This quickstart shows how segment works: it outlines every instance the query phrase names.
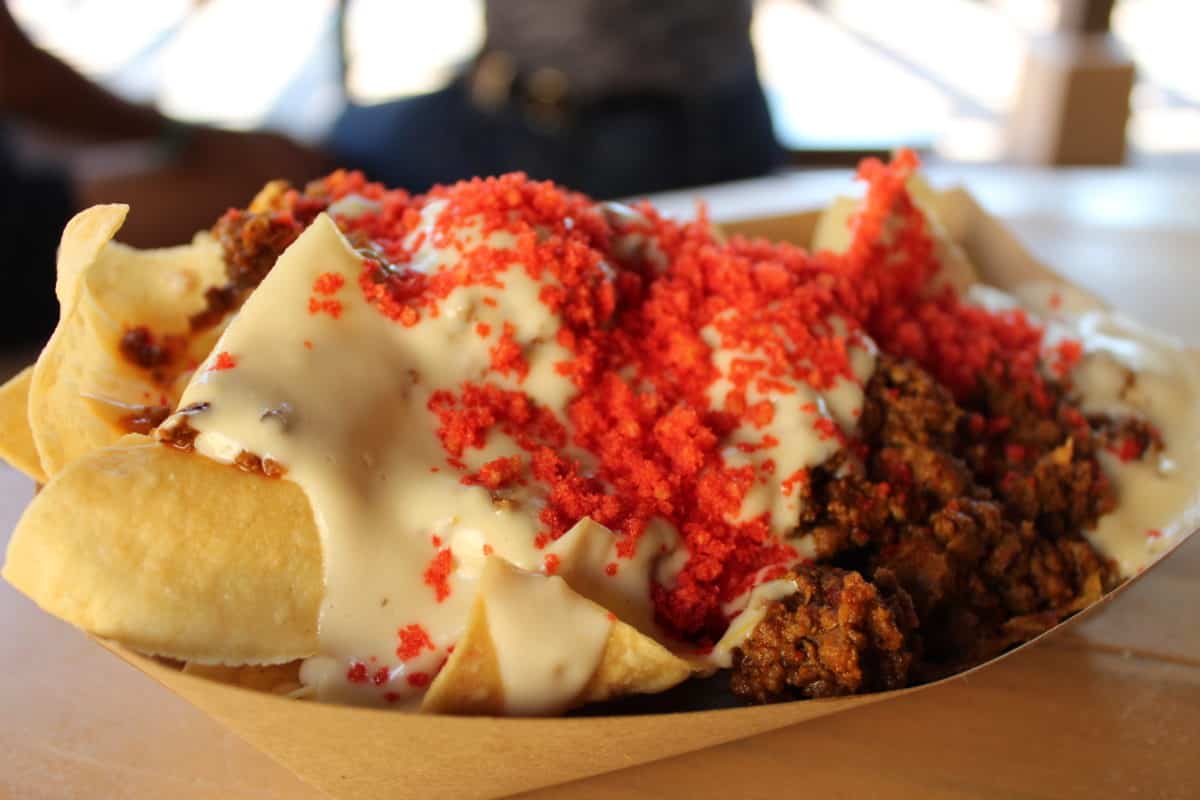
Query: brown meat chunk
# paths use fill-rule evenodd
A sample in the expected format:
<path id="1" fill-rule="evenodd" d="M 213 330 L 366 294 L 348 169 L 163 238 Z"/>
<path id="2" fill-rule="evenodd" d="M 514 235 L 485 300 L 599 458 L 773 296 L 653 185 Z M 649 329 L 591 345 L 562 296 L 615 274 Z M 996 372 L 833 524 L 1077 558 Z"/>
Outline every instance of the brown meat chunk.
<path id="1" fill-rule="evenodd" d="M 828 559 L 874 542 L 890 540 L 898 526 L 921 521 L 933 511 L 956 497 L 977 494 L 966 464 L 953 454 L 962 413 L 951 396 L 923 370 L 881 353 L 874 376 L 866 388 L 860 432 L 866 455 L 866 465 L 841 453 L 814 471 L 798 523 L 798 533 L 813 535 L 819 559 Z"/>
<path id="2" fill-rule="evenodd" d="M 889 486 L 868 480 L 861 463 L 847 457 L 845 453 L 839 453 L 827 463 L 815 469 L 809 482 L 801 485 L 802 509 L 799 522 L 799 532 L 813 535 L 819 558 L 831 558 L 849 549 L 866 546 L 880 531 L 909 518 L 904 495 L 893 492 Z"/>
<path id="3" fill-rule="evenodd" d="M 997 494 L 1002 498 L 1013 517 L 1035 522 L 1042 535 L 1060 536 L 1079 531 L 1094 524 L 1099 517 L 1115 507 L 1115 495 L 1109 482 L 1094 457 L 1078 457 L 1073 439 L 1068 438 L 1062 445 L 1038 458 L 1031 468 L 1018 466 L 1005 473 L 995 486 Z"/>
<path id="4" fill-rule="evenodd" d="M 1075 533 L 1052 538 L 1041 535 L 1031 521 L 1013 522 L 1005 516 L 1002 506 L 996 502 L 958 499 L 932 515 L 927 525 L 909 527 L 892 543 L 880 549 L 872 562 L 878 568 L 890 570 L 915 602 L 930 661 L 966 665 L 997 652 L 996 642 L 1006 638 L 1006 623 L 1015 616 L 1048 615 L 1058 620 L 1114 585 L 1116 576 L 1111 564 L 1098 556 L 1088 543 Z"/>
<path id="5" fill-rule="evenodd" d="M 249 289 L 258 285 L 274 265 L 278 257 L 298 236 L 302 228 L 293 218 L 272 214 L 256 214 L 236 212 L 222 216 L 212 231 L 223 249 L 229 283 L 239 289 Z"/>
<path id="6" fill-rule="evenodd" d="M 1115 506 L 1115 496 L 1096 458 L 1098 448 L 1106 445 L 1108 420 L 1087 419 L 1069 399 L 1061 387 L 1051 384 L 1047 388 L 1049 408 L 1039 407 L 1030 396 L 1001 381 L 985 380 L 971 402 L 974 413 L 963 428 L 967 443 L 963 454 L 978 482 L 1004 501 L 1010 518 L 1033 521 L 1042 535 L 1056 536 L 1086 529 Z M 1149 445 L 1151 427 L 1140 421 L 1129 424 L 1129 436 L 1135 439 L 1133 457 L 1139 457 Z M 1120 425 L 1113 425 L 1113 437 L 1124 439 L 1126 434 Z"/>
<path id="7" fill-rule="evenodd" d="M 899 688 L 907 684 L 915 653 L 916 616 L 907 595 L 885 570 L 876 575 L 874 585 L 857 573 L 826 566 L 797 567 L 792 576 L 798 591 L 771 606 L 742 646 L 733 652 L 732 692 L 745 701 L 762 703 L 798 698 L 825 697 Z"/>
<path id="8" fill-rule="evenodd" d="M 204 330 L 216 324 L 229 312 L 239 307 L 251 291 L 261 283 L 282 253 L 329 203 L 323 184 L 317 180 L 300 194 L 281 182 L 259 197 L 251 208 L 244 210 L 231 210 L 222 216 L 214 226 L 212 232 L 222 249 L 226 268 L 227 282 L 222 286 L 210 288 L 205 294 L 206 308 L 190 319 L 192 331 Z"/>
<path id="9" fill-rule="evenodd" d="M 936 382 L 931 375 L 912 363 L 881 354 L 866 392 L 860 427 L 864 438 L 884 444 L 910 443 L 947 449 L 953 446 L 962 413 L 947 390 Z"/>
<path id="10" fill-rule="evenodd" d="M 876 371 L 865 392 L 862 433 L 871 450 L 871 473 L 874 478 L 912 493 L 912 501 L 917 504 L 916 516 L 921 516 L 953 499 L 972 492 L 972 479 L 966 464 L 955 454 L 959 440 L 957 433 L 963 413 L 947 390 L 937 384 L 930 375 L 913 364 L 881 354 Z"/>
<path id="11" fill-rule="evenodd" d="M 125 330 L 118 342 L 118 351 L 126 362 L 146 371 L 156 383 L 167 385 L 175 376 L 175 371 L 170 369 L 186 350 L 187 342 L 185 337 L 170 335 L 158 337 L 146 326 L 137 326 Z"/>
<path id="12" fill-rule="evenodd" d="M 883 354 L 866 389 L 857 458 L 844 454 L 813 470 L 797 532 L 812 537 L 819 560 L 868 574 L 892 574 L 910 596 L 921 625 L 924 655 L 916 670 L 924 678 L 985 659 L 1086 605 L 1116 583 L 1115 570 L 1079 534 L 1115 504 L 1113 491 L 1095 459 L 1099 426 L 1072 406 L 1058 387 L 1049 387 L 1040 402 L 998 381 L 984 382 L 963 408 L 922 369 Z M 1132 425 L 1117 435 L 1150 440 L 1150 434 Z"/>

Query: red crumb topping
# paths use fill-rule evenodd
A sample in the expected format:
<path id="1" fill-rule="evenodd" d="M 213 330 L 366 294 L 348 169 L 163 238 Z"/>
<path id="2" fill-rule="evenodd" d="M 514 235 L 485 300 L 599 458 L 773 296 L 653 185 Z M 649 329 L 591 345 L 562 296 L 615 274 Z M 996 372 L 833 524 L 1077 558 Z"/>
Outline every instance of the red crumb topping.
<path id="1" fill-rule="evenodd" d="M 557 573 L 561 563 L 560 557 L 556 554 L 551 553 L 544 556 L 544 570 L 547 575 L 553 575 Z"/>
<path id="2" fill-rule="evenodd" d="M 1162 535 L 1161 531 L 1157 529 L 1151 529 L 1146 532 L 1147 538 L 1154 539 L 1160 538 Z"/>
<path id="3" fill-rule="evenodd" d="M 314 297 L 309 297 L 308 312 L 312 315 L 316 315 L 322 313 L 326 313 L 335 319 L 340 319 L 344 307 L 340 301 L 333 299 L 321 299 Z"/>
<path id="4" fill-rule="evenodd" d="M 399 645 L 396 650 L 397 657 L 402 661 L 407 661 L 417 657 L 425 649 L 432 651 L 436 649 L 426 630 L 419 624 L 410 624 L 398 630 Z"/>
<path id="5" fill-rule="evenodd" d="M 519 345 L 514 341 L 515 327 L 512 323 L 506 321 L 503 325 L 502 331 L 499 341 L 489 350 L 492 370 L 498 374 L 505 375 L 512 373 L 516 375 L 518 381 L 522 381 L 528 373 L 529 367 Z"/>
<path id="6" fill-rule="evenodd" d="M 229 353 L 225 351 L 221 351 L 217 355 L 209 369 L 212 371 L 220 371 L 232 369 L 237 366 L 237 359 Z"/>
<path id="7" fill-rule="evenodd" d="M 523 469 L 523 459 L 519 456 L 497 458 L 485 464 L 478 473 L 466 475 L 460 479 L 464 485 L 480 485 L 494 491 L 513 484 L 520 481 Z"/>
<path id="8" fill-rule="evenodd" d="M 364 255 L 357 288 L 376 311 L 406 327 L 438 313 L 439 302 L 461 287 L 502 290 L 512 269 L 542 284 L 537 299 L 560 320 L 555 342 L 570 355 L 553 366 L 577 390 L 561 416 L 518 389 L 530 368 L 513 324 L 474 323 L 477 336 L 498 335 L 489 349 L 489 374 L 451 390 L 434 391 L 428 403 L 447 461 L 463 482 L 497 492 L 516 484 L 529 485 L 541 507 L 534 545 L 543 549 L 586 515 L 615 531 L 618 558 L 632 557 L 650 521 L 661 517 L 678 530 L 690 557 L 670 587 L 652 587 L 657 617 L 670 632 L 694 643 L 714 640 L 727 624 L 721 608 L 765 573 L 796 561 L 796 554 L 769 525 L 768 515 L 741 519 L 743 497 L 774 465 L 731 467 L 721 452 L 732 431 L 758 431 L 773 422 L 774 406 L 761 395 L 794 393 L 797 382 L 824 390 L 843 380 L 856 381 L 849 352 L 868 335 L 894 356 L 914 359 L 961 398 L 975 392 L 983 376 L 1024 388 L 1030 401 L 1045 408 L 1051 401 L 1042 372 L 1042 330 L 1018 310 L 995 312 L 964 303 L 949 287 L 933 288 L 938 266 L 927 226 L 904 186 L 918 162 L 911 152 L 900 152 L 890 164 L 867 159 L 858 172 L 867 185 L 865 201 L 851 223 L 852 241 L 847 253 L 810 253 L 792 245 L 716 236 L 702 210 L 695 222 L 670 221 L 644 203 L 634 215 L 611 215 L 583 196 L 516 174 L 435 188 L 424 198 L 387 190 L 355 173 L 337 172 L 322 182 L 321 196 L 332 201 L 353 192 L 376 204 L 366 215 L 337 222 Z M 464 464 L 467 451 L 484 447 L 493 432 L 505 433 L 522 450 L 519 456 L 495 459 L 473 473 Z M 450 551 L 439 549 L 423 575 L 441 601 L 449 594 Z M 428 246 L 457 249 L 455 256 L 429 272 L 408 268 L 418 250 Z M 820 437 L 854 447 L 840 428 L 813 405 L 804 407 Z M 1081 356 L 1077 342 L 1059 343 L 1051 354 L 1051 373 L 1066 374 Z M 331 279 L 326 293 L 314 283 L 314 313 L 341 314 Z M 714 363 L 714 346 L 739 353 L 723 375 Z M 792 496 L 809 475 L 802 469 L 782 481 L 782 493 Z M 746 453 L 778 444 L 774 438 L 750 441 L 743 435 L 738 447 Z M 973 431 L 1012 423 L 972 417 Z M 731 387 L 716 401 L 709 389 L 720 379 Z M 653 243 L 653 259 L 646 248 L 623 246 L 632 240 Z M 500 231 L 509 247 L 492 246 L 490 236 Z M 495 308 L 495 299 L 483 293 L 480 302 Z M 472 230 L 470 247 L 458 233 Z"/>
<path id="9" fill-rule="evenodd" d="M 303 342 L 303 346 L 307 349 L 312 350 L 313 348 L 313 344 L 311 340 L 304 340 Z"/>
<path id="10" fill-rule="evenodd" d="M 618 564 L 614 562 L 609 562 L 605 567 L 605 574 L 610 577 L 615 577 L 618 572 Z"/>
<path id="11" fill-rule="evenodd" d="M 340 319 L 344 307 L 341 301 L 332 298 L 345 284 L 345 278 L 340 273 L 326 272 L 318 275 L 314 280 L 312 290 L 315 296 L 309 296 L 308 310 L 311 315 L 325 313 L 336 319 Z"/>
<path id="12" fill-rule="evenodd" d="M 406 676 L 406 680 L 409 685 L 418 688 L 423 688 L 429 685 L 431 679 L 429 673 L 419 672 L 415 672 Z"/>
<path id="13" fill-rule="evenodd" d="M 1122 439 L 1120 445 L 1115 448 L 1110 448 L 1122 462 L 1128 462 L 1140 459 L 1143 455 L 1144 449 L 1142 445 L 1136 438 L 1129 436 Z"/>
<path id="14" fill-rule="evenodd" d="M 451 588 L 449 582 L 449 576 L 452 569 L 452 555 L 449 547 L 438 551 L 427 567 L 423 574 L 424 583 L 434 590 L 438 603 L 442 602 L 451 594 Z"/>
<path id="15" fill-rule="evenodd" d="M 1053 349 L 1053 358 L 1051 364 L 1051 368 L 1058 377 L 1066 377 L 1079 363 L 1083 355 L 1083 347 L 1080 341 L 1072 339 L 1063 339 Z"/>
<path id="16" fill-rule="evenodd" d="M 339 273 L 328 272 L 318 275 L 314 280 L 312 291 L 318 294 L 329 295 L 333 295 L 345 285 L 345 278 Z"/>
<path id="17" fill-rule="evenodd" d="M 489 544 L 484 544 L 482 548 L 483 555 L 486 556 L 493 554 L 494 550 L 493 546 Z"/>
<path id="18" fill-rule="evenodd" d="M 781 484 L 781 490 L 785 496 L 791 496 L 798 485 L 809 483 L 809 472 L 806 468 L 801 468 L 784 480 Z"/>
<path id="19" fill-rule="evenodd" d="M 394 703 L 400 699 L 401 695 L 398 693 L 388 691 L 383 696 L 385 701 L 389 703 Z"/>
<path id="20" fill-rule="evenodd" d="M 361 662 L 353 662 L 347 672 L 346 677 L 349 682 L 359 684 L 366 683 L 369 679 L 368 670 L 367 665 Z"/>
<path id="21" fill-rule="evenodd" d="M 387 682 L 389 678 L 389 670 L 385 667 L 380 667 L 374 673 L 371 678 L 373 684 L 377 686 L 381 686 Z"/>

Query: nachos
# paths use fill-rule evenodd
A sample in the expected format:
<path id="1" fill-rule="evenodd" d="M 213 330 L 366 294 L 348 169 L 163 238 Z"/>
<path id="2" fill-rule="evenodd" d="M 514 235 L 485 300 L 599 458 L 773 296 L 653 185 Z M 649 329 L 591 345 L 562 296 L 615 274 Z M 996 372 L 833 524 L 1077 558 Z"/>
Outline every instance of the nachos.
<path id="1" fill-rule="evenodd" d="M 974 665 L 1059 623 L 1146 566 L 1176 536 L 1197 481 L 1196 376 L 1184 352 L 1064 287 L 1035 284 L 1013 296 L 982 286 L 907 152 L 890 163 L 864 162 L 865 197 L 832 204 L 810 249 L 723 236 L 704 218 L 676 222 L 647 205 L 607 205 L 519 174 L 461 183 L 413 196 L 340 171 L 301 190 L 275 183 L 185 247 L 139 252 L 113 242 L 127 209 L 113 205 L 83 211 L 66 229 L 59 259 L 60 323 L 37 363 L 0 390 L 0 452 L 44 485 L 10 542 L 3 576 L 48 611 L 88 631 L 216 679 L 301 698 L 449 713 L 552 714 L 630 694 L 661 692 L 695 676 L 724 675 L 735 696 L 754 703 L 902 688 Z"/>

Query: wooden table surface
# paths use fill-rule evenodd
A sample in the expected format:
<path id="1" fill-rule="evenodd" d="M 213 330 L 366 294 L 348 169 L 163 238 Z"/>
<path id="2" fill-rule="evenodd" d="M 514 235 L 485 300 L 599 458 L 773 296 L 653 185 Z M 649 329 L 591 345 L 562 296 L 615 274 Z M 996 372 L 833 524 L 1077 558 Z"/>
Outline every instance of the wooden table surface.
<path id="1" fill-rule="evenodd" d="M 1185 798 L 1200 796 L 1200 546 L 1198 536 L 1101 614 L 1065 634 L 972 677 L 915 695 L 680 757 L 531 793 L 528 798 L 779 797 L 782 791 L 794 796 L 920 798 L 1106 797 Z M 0 798 L 315 798 L 323 796 L 180 700 L 0 583 Z M 1194 307 L 1200 287 L 1200 186 L 1193 176 L 1112 171 L 959 170 L 933 170 L 934 183 L 963 182 L 994 212 L 1005 218 L 1045 261 L 1129 313 L 1200 345 L 1200 319 Z M 817 172 L 704 189 L 714 219 L 736 219 L 813 207 L 846 185 L 846 173 Z M 33 491 L 26 479 L 0 467 L 0 526 L 4 539 Z M 685 214 L 696 192 L 664 195 L 663 204 Z"/>

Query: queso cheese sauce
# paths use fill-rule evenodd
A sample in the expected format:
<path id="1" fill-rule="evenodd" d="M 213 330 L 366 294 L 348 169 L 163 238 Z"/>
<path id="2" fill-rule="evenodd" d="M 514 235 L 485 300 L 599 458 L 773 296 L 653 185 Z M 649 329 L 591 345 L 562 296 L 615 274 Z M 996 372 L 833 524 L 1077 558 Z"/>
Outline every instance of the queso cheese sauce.
<path id="1" fill-rule="evenodd" d="M 168 441 L 184 432 L 200 454 L 232 464 L 253 456 L 306 490 L 322 539 L 326 592 L 319 622 L 320 651 L 302 667 L 301 678 L 318 698 L 364 704 L 407 704 L 419 698 L 453 650 L 477 595 L 484 593 L 509 711 L 540 714 L 567 707 L 593 673 L 614 615 L 708 667 L 727 665 L 732 620 L 749 608 L 738 629 L 786 590 L 777 578 L 815 553 L 811 542 L 794 534 L 810 470 L 855 445 L 855 433 L 879 340 L 893 353 L 920 361 L 951 389 L 967 389 L 981 372 L 1005 375 L 1044 403 L 1043 331 L 1018 310 L 990 310 L 929 287 L 937 269 L 924 220 L 902 189 L 915 161 L 905 154 L 890 166 L 867 164 L 868 198 L 847 254 L 809 253 L 787 245 L 718 240 L 704 218 L 685 224 L 662 219 L 652 208 L 612 208 L 519 175 L 461 183 L 414 199 L 342 173 L 329 180 L 324 205 L 248 298 L 182 396 L 181 409 L 159 432 Z M 483 569 L 494 557 L 526 574 Z M 536 648 L 517 629 L 542 626 Z"/>

